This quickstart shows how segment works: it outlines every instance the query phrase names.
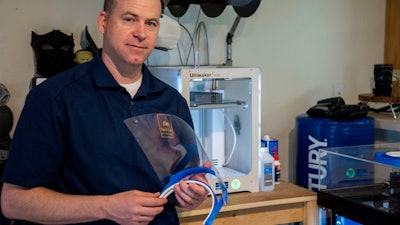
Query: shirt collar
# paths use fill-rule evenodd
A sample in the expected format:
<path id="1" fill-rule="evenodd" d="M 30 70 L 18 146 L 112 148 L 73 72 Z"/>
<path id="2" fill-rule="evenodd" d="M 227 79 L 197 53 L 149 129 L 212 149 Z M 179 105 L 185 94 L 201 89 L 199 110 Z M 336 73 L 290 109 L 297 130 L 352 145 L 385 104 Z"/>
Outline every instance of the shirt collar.
<path id="1" fill-rule="evenodd" d="M 101 58 L 101 50 L 95 53 L 94 59 L 90 61 L 90 70 L 93 77 L 96 85 L 100 88 L 122 88 L 114 78 L 105 65 Z M 138 91 L 136 96 L 146 96 L 157 93 L 162 91 L 165 87 L 161 82 L 152 75 L 147 66 L 143 64 L 142 69 L 143 78 L 142 79 L 142 84 Z"/>

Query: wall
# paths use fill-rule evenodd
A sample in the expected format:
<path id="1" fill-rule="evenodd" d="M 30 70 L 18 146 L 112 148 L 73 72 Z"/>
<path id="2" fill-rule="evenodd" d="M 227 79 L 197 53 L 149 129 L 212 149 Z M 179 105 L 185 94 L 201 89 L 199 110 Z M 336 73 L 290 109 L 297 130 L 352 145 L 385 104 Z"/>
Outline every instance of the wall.
<path id="1" fill-rule="evenodd" d="M 279 143 L 282 165 L 282 179 L 289 179 L 289 136 L 295 126 L 295 118 L 312 106 L 320 99 L 333 96 L 333 86 L 338 87 L 347 103 L 357 103 L 357 94 L 371 92 L 370 81 L 374 64 L 383 62 L 384 42 L 385 0 L 339 0 L 331 1 L 309 0 L 296 1 L 292 0 L 263 0 L 255 14 L 251 17 L 242 19 L 235 33 L 233 41 L 233 64 L 237 66 L 259 66 L 262 71 L 262 134 L 268 134 L 279 139 Z M 41 35 L 54 29 L 58 29 L 67 34 L 73 33 L 77 45 L 75 50 L 79 49 L 79 37 L 86 24 L 97 45 L 101 45 L 101 38 L 96 25 L 97 12 L 102 8 L 102 0 L 0 0 L 0 82 L 5 84 L 11 93 L 11 98 L 8 106 L 12 109 L 16 122 L 23 106 L 25 97 L 29 89 L 29 83 L 34 73 L 33 54 L 30 44 L 32 30 Z M 220 17 L 208 18 L 201 13 L 195 4 L 179 21 L 187 27 L 191 34 L 197 21 L 205 21 L 209 40 L 210 64 L 221 64 L 225 62 L 225 38 L 237 15 L 229 5 Z M 155 51 L 148 61 L 149 65 L 177 65 L 181 63 L 179 59 L 181 54 L 185 65 L 187 58 L 191 64 L 193 60 L 188 51 L 190 44 L 189 37 L 183 30 L 180 48 L 169 52 Z M 201 61 L 204 62 L 205 53 Z"/>

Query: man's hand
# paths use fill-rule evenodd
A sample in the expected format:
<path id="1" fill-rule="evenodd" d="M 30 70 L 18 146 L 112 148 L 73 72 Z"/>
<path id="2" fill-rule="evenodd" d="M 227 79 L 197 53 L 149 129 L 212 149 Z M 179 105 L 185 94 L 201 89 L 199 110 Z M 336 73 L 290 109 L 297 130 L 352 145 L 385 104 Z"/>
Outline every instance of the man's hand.
<path id="1" fill-rule="evenodd" d="M 181 180 L 178 184 L 175 185 L 175 196 L 177 200 L 179 208 L 180 207 L 191 209 L 194 209 L 198 207 L 207 197 L 208 195 L 208 191 L 203 187 L 197 184 L 193 183 L 187 183 L 183 181 L 185 180 Z M 198 174 L 191 177 L 190 178 L 190 179 L 197 180 L 201 181 L 205 183 L 208 183 L 207 178 L 206 180 L 205 174 Z M 211 164 L 209 162 L 202 165 L 207 168 L 211 168 Z"/>
<path id="2" fill-rule="evenodd" d="M 151 193 L 134 190 L 111 195 L 108 203 L 106 203 L 109 207 L 107 211 L 111 219 L 119 224 L 140 225 L 148 224 L 153 220 L 155 216 L 162 212 L 164 208 L 163 205 L 167 203 L 167 198 L 158 198 L 159 193 Z"/>
<path id="3" fill-rule="evenodd" d="M 163 211 L 164 207 L 168 200 L 164 198 L 158 198 L 159 193 L 152 193 L 133 190 L 110 195 L 95 195 L 91 196 L 63 194 L 43 187 L 38 187 L 30 189 L 6 183 L 4 182 L 1 201 L 2 211 L 7 218 L 24 220 L 42 224 L 71 224 L 88 222 L 105 219 L 114 221 L 119 224 L 128 225 L 145 225 L 154 219 L 154 217 Z"/>

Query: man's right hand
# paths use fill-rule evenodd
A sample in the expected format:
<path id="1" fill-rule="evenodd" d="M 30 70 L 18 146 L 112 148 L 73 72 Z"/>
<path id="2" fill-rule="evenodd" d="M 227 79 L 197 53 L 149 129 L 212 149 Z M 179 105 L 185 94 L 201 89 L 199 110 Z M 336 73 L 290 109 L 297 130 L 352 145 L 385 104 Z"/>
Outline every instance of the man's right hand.
<path id="1" fill-rule="evenodd" d="M 61 224 L 82 223 L 105 219 L 114 221 L 119 224 L 128 225 L 145 225 L 152 221 L 154 217 L 163 211 L 163 206 L 168 200 L 164 198 L 158 198 L 159 193 L 151 193 L 134 190 L 119 193 L 111 195 L 96 195 L 92 196 L 84 195 L 70 195 L 57 192 L 51 190 L 43 187 L 37 187 L 29 189 L 20 186 L 4 183 L 1 196 L 1 207 L 4 214 L 7 218 L 28 221 L 43 224 Z"/>
<path id="2" fill-rule="evenodd" d="M 109 219 L 119 224 L 130 225 L 134 225 L 139 224 L 141 225 L 150 223 L 154 218 L 154 217 L 162 212 L 164 208 L 163 205 L 167 203 L 168 200 L 164 198 L 158 198 L 160 193 L 154 193 L 144 192 L 136 190 L 124 192 L 119 193 L 109 196 L 105 202 L 104 206 L 108 214 Z"/>

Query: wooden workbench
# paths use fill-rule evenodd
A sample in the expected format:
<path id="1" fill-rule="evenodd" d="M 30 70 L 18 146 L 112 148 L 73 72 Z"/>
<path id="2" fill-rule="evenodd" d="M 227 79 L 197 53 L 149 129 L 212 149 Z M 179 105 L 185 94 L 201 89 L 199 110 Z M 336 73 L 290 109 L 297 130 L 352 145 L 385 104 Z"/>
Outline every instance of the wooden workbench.
<path id="1" fill-rule="evenodd" d="M 263 192 L 251 193 L 247 192 L 237 193 L 229 193 L 229 203 L 223 207 L 217 217 L 214 223 L 216 225 L 271 225 L 298 222 L 303 222 L 304 225 L 317 225 L 317 194 L 306 189 L 290 183 L 284 181 L 276 185 L 274 190 L 270 192 Z M 181 225 L 201 225 L 208 214 L 211 206 L 211 200 L 209 197 L 201 206 L 194 210 L 178 212 L 181 221 Z"/>

